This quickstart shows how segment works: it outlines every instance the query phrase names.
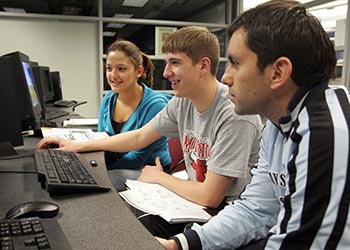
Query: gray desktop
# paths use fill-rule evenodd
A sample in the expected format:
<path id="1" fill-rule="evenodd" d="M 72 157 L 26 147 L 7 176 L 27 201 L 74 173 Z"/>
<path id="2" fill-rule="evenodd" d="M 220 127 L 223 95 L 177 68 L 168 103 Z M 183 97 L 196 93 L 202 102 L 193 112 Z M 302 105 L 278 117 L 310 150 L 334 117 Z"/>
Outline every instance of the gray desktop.
<path id="1" fill-rule="evenodd" d="M 24 157 L 19 159 L 0 160 L 0 197 L 1 201 L 0 206 L 0 218 L 4 218 L 7 211 L 11 208 L 19 204 L 30 201 L 48 201 L 59 205 L 60 209 L 56 218 L 73 249 L 91 250 L 102 249 L 163 249 L 157 241 L 142 225 L 120 197 L 118 193 L 110 183 L 111 190 L 106 192 L 73 194 L 57 195 L 51 195 L 44 189 L 41 186 L 37 179 L 36 169 L 34 164 L 33 157 Z M 104 156 L 103 152 L 84 153 L 84 156 L 88 159 L 93 159 L 97 161 L 100 173 L 109 181 L 104 161 Z M 34 146 L 38 142 L 38 138 L 24 138 L 24 145 L 15 148 L 18 153 L 23 155 L 33 150 Z"/>

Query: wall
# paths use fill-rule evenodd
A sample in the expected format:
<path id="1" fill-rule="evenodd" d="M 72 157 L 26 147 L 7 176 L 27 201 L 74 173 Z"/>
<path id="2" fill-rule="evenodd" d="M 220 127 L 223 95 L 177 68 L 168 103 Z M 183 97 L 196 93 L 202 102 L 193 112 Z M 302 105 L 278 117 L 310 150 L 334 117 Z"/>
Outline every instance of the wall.
<path id="1" fill-rule="evenodd" d="M 76 111 L 84 117 L 97 117 L 100 102 L 99 91 L 100 86 L 98 72 L 99 72 L 98 63 L 99 58 L 98 51 L 98 26 L 97 22 L 84 22 L 40 20 L 5 20 L 1 19 L 0 22 L 0 55 L 19 50 L 30 57 L 31 61 L 36 61 L 43 66 L 49 66 L 51 71 L 60 71 L 62 81 L 63 95 L 64 99 L 75 99 L 79 101 L 88 101 L 88 103 L 81 106 L 77 107 Z"/>

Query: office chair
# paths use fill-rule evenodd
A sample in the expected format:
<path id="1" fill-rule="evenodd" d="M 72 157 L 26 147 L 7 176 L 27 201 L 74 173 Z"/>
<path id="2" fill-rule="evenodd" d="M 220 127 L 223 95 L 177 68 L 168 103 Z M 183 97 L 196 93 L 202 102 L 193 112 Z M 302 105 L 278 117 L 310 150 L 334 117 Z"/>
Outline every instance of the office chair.
<path id="1" fill-rule="evenodd" d="M 185 169 L 185 164 L 181 144 L 179 139 L 169 139 L 168 142 L 168 146 L 170 154 L 171 159 L 170 172 L 173 173 L 178 172 Z"/>

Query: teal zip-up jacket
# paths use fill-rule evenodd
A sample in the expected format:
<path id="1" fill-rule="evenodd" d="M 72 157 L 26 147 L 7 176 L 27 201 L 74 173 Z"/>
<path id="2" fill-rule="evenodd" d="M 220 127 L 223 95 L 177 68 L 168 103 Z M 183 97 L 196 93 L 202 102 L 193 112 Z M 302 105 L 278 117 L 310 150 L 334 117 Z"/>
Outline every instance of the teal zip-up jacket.
<path id="1" fill-rule="evenodd" d="M 105 154 L 106 165 L 108 170 L 117 169 L 140 169 L 146 165 L 155 165 L 155 159 L 158 155 L 163 166 L 169 166 L 171 161 L 167 143 L 168 141 L 167 137 L 163 137 L 142 149 L 123 153 L 107 152 Z M 133 130 L 140 128 L 146 124 L 160 111 L 164 108 L 172 96 L 168 94 L 160 92 L 157 92 L 148 87 L 144 84 L 142 84 L 144 91 L 143 97 L 139 105 L 122 127 L 121 133 Z M 115 134 L 112 124 L 112 119 L 118 94 L 111 91 L 109 91 L 104 97 L 101 104 L 98 119 L 98 131 L 100 132 L 104 131 L 111 135 Z"/>

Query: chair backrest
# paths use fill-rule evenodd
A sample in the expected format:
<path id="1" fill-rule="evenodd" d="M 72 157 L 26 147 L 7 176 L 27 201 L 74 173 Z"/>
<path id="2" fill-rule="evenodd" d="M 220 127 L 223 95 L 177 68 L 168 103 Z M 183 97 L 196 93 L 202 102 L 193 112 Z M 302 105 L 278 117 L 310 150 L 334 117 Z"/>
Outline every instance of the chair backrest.
<path id="1" fill-rule="evenodd" d="M 184 159 L 181 144 L 179 139 L 170 139 L 168 140 L 168 144 L 171 160 L 170 170 L 172 173 L 180 171 L 184 169 L 185 169 L 185 164 L 183 160 Z"/>

